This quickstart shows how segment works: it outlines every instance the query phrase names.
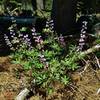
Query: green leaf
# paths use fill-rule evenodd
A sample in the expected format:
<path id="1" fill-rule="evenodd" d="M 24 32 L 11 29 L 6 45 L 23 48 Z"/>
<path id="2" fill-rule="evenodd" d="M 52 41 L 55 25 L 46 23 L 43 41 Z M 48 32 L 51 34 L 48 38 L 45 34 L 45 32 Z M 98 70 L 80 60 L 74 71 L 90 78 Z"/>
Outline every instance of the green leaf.
<path id="1" fill-rule="evenodd" d="M 63 82 L 65 85 L 69 83 L 69 77 L 68 77 L 64 75 L 64 77 L 61 77 L 62 84 Z"/>

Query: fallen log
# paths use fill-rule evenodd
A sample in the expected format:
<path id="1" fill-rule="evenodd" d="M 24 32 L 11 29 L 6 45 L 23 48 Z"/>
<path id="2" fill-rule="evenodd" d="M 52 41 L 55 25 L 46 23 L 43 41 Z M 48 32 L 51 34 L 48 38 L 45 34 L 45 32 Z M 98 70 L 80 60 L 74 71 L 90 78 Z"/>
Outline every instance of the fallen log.
<path id="1" fill-rule="evenodd" d="M 16 22 L 16 24 L 24 24 L 33 25 L 31 24 L 35 25 L 36 22 L 39 17 L 37 16 L 30 16 L 26 17 L 18 16 L 0 16 L 0 24 L 5 23 L 6 23 L 6 24 L 10 22 L 11 24 L 14 19 Z"/>

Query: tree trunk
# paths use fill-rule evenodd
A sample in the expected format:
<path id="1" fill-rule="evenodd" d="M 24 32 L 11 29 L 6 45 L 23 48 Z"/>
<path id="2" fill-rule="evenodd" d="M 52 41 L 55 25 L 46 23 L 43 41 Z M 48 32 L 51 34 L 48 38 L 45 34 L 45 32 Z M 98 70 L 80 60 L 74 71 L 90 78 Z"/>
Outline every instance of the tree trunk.
<path id="1" fill-rule="evenodd" d="M 33 10 L 32 1 L 30 0 L 21 0 L 22 4 L 22 9 L 27 10 Z"/>
<path id="2" fill-rule="evenodd" d="M 53 0 L 52 15 L 51 16 L 54 21 L 54 25 L 55 29 L 58 34 L 63 34 L 64 35 L 71 34 L 75 27 L 76 17 L 76 0 Z"/>
<path id="3" fill-rule="evenodd" d="M 43 10 L 44 8 L 44 0 L 36 0 L 37 4 L 37 9 L 39 10 Z"/>

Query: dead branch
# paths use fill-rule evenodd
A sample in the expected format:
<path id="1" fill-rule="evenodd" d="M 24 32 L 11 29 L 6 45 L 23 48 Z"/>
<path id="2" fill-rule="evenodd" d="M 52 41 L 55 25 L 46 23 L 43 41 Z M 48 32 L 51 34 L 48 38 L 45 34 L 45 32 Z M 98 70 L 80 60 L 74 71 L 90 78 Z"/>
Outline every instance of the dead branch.
<path id="1" fill-rule="evenodd" d="M 25 89 L 21 91 L 15 99 L 16 100 L 25 100 L 26 96 L 28 95 L 30 91 L 26 88 Z"/>
<path id="2" fill-rule="evenodd" d="M 100 68 L 100 64 L 99 59 L 95 56 L 96 61 L 99 68 Z"/>
<path id="3" fill-rule="evenodd" d="M 90 64 L 89 61 L 87 61 L 85 66 L 82 72 L 78 73 L 82 76 L 82 74 L 86 71 Z"/>
<path id="4" fill-rule="evenodd" d="M 97 93 L 97 95 L 100 94 L 100 87 L 97 91 L 96 95 Z"/>
<path id="5" fill-rule="evenodd" d="M 98 44 L 96 45 L 91 48 L 90 48 L 87 50 L 83 52 L 81 52 L 81 55 L 86 55 L 92 53 L 96 51 L 99 51 L 100 49 L 100 44 Z"/>

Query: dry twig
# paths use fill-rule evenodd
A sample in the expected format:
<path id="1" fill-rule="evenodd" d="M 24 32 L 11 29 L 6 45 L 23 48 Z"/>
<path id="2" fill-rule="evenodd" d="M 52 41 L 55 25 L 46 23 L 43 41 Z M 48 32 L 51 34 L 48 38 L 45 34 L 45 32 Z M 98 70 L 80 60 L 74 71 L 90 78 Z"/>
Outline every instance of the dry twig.
<path id="1" fill-rule="evenodd" d="M 26 88 L 25 89 L 21 91 L 15 99 L 16 100 L 25 100 L 26 96 L 28 95 L 30 91 Z"/>
<path id="2" fill-rule="evenodd" d="M 100 68 L 100 63 L 98 58 L 97 57 L 96 55 L 95 57 L 96 61 L 99 68 Z"/>
<path id="3" fill-rule="evenodd" d="M 83 52 L 81 52 L 81 55 L 86 55 L 92 53 L 96 51 L 99 51 L 100 49 L 100 44 L 98 44 L 89 49 Z"/>

